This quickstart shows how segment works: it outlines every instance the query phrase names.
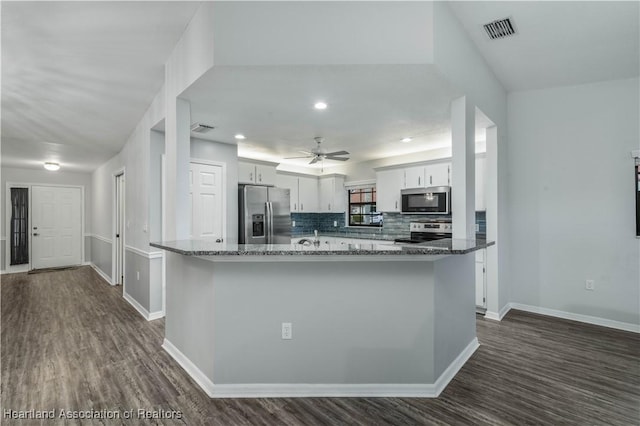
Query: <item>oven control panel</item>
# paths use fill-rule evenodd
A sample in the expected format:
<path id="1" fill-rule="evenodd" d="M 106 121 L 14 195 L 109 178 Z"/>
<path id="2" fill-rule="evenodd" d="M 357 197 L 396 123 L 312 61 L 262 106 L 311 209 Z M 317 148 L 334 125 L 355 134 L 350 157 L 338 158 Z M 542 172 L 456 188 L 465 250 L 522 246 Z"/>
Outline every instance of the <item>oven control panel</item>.
<path id="1" fill-rule="evenodd" d="M 410 232 L 439 233 L 452 233 L 452 227 L 451 223 L 445 222 L 410 222 Z"/>

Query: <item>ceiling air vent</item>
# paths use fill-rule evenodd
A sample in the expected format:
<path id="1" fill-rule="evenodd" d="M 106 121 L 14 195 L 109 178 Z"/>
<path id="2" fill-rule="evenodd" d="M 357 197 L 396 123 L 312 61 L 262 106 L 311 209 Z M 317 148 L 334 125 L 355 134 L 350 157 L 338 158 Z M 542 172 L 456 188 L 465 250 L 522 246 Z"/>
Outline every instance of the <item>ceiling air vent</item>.
<path id="1" fill-rule="evenodd" d="M 198 123 L 194 123 L 191 127 L 191 131 L 197 133 L 205 133 L 210 131 L 214 129 L 216 127 Z"/>
<path id="2" fill-rule="evenodd" d="M 504 18 L 506 19 L 497 20 L 490 23 L 484 25 L 484 29 L 491 40 L 503 38 L 515 34 L 515 29 L 510 18 Z"/>

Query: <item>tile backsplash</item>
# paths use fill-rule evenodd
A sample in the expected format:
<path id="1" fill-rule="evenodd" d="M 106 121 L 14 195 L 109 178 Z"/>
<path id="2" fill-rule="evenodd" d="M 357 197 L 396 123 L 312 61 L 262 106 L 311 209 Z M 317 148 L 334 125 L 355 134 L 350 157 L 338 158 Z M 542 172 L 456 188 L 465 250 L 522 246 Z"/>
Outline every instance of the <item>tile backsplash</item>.
<path id="1" fill-rule="evenodd" d="M 345 227 L 345 213 L 291 213 L 291 218 L 295 223 L 295 227 L 292 228 L 292 236 L 312 233 L 315 229 L 321 232 L 337 232 L 344 231 L 365 233 L 367 234 L 376 233 L 384 235 L 408 235 L 409 223 L 412 221 L 425 219 L 425 215 L 415 215 L 386 212 L 383 215 L 383 228 L 369 227 Z M 478 211 L 476 214 L 476 224 L 479 225 L 479 233 L 486 233 L 486 211 Z M 429 218 L 450 218 L 450 215 L 429 215 Z"/>

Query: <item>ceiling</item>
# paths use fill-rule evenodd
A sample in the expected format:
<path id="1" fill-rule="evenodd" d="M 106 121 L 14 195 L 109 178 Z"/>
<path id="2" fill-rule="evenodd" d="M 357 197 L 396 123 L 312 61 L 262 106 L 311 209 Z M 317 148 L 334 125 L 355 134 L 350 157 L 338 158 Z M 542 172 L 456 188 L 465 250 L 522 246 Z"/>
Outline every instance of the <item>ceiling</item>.
<path id="1" fill-rule="evenodd" d="M 451 7 L 504 87 L 509 91 L 545 88 L 635 77 L 640 74 L 640 1 L 616 1 L 467 1 L 450 3 Z M 496 40 L 490 40 L 483 29 L 483 24 L 508 17 L 514 22 L 517 33 L 513 36 Z"/>
<path id="2" fill-rule="evenodd" d="M 163 66 L 199 4 L 195 2 L 6 2 L 2 3 L 2 166 L 41 167 L 43 161 L 59 161 L 66 171 L 90 171 L 118 153 L 163 83 Z M 314 148 L 314 136 L 323 136 L 325 149 L 351 151 L 351 162 L 411 153 L 450 145 L 449 100 L 461 95 L 429 65 L 388 65 L 384 66 L 271 67 L 215 68 L 182 94 L 193 102 L 193 120 L 218 127 L 204 138 L 235 144 L 234 133 L 241 132 L 248 137 L 238 145 L 242 156 L 278 160 Z M 451 7 L 507 90 L 522 90 L 638 76 L 639 72 L 639 2 L 450 2 Z M 508 39 L 488 41 L 481 24 L 509 16 L 514 20 L 518 34 Z M 319 99 L 329 103 L 328 110 L 318 111 L 311 106 Z M 405 135 L 414 138 L 410 144 L 398 141 Z M 303 159 L 291 164 L 305 164 Z M 475 137 L 482 139 L 481 129 Z"/>
<path id="3" fill-rule="evenodd" d="M 164 82 L 164 64 L 196 9 L 197 2 L 2 2 L 2 166 L 41 167 L 44 161 L 58 161 L 66 171 L 91 171 L 119 152 Z"/>
<path id="4" fill-rule="evenodd" d="M 200 137 L 227 143 L 236 143 L 234 135 L 239 132 L 248 138 L 238 142 L 239 155 L 297 165 L 306 165 L 310 160 L 284 160 L 285 157 L 300 156 L 300 150 L 309 150 L 315 147 L 314 136 L 324 137 L 323 147 L 329 151 L 346 150 L 351 153 L 351 162 L 356 162 L 450 146 L 450 102 L 462 94 L 451 86 L 431 65 L 362 65 L 356 66 L 222 67 L 215 68 L 200 79 L 180 96 L 191 102 L 192 121 L 215 126 L 214 130 Z M 329 107 L 324 110 L 317 110 L 313 107 L 316 101 L 325 101 Z M 412 137 L 411 143 L 400 142 L 403 137 Z"/>

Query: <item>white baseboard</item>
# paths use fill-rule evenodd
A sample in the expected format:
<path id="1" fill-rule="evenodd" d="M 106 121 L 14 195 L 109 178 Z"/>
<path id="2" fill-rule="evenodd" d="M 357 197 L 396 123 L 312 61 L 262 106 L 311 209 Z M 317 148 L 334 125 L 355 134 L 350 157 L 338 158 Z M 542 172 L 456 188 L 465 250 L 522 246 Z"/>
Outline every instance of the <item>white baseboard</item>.
<path id="1" fill-rule="evenodd" d="M 324 397 L 405 397 L 432 398 L 437 396 L 436 386 L 432 384 L 219 384 L 214 386 L 211 398 L 293 398 Z"/>
<path id="2" fill-rule="evenodd" d="M 155 320 L 164 317 L 164 312 L 160 311 L 152 312 L 151 313 L 147 310 L 137 301 L 127 293 L 123 293 L 123 298 L 130 304 L 148 321 Z"/>
<path id="3" fill-rule="evenodd" d="M 165 316 L 163 311 L 150 312 L 145 309 L 141 304 L 132 297 L 126 293 L 123 293 L 123 298 L 130 304 L 148 321 L 156 320 Z"/>
<path id="4" fill-rule="evenodd" d="M 151 321 L 162 318 L 165 316 L 165 312 L 163 311 L 155 311 L 157 312 L 153 312 L 149 313 L 149 315 L 147 319 L 149 321 Z"/>
<path id="5" fill-rule="evenodd" d="M 486 311 L 485 316 L 486 319 L 489 319 L 497 321 L 501 321 L 511 308 L 512 307 L 510 303 L 508 303 L 498 312 L 490 311 Z"/>
<path id="6" fill-rule="evenodd" d="M 475 352 L 480 345 L 476 336 L 474 338 L 438 378 L 435 383 L 435 397 L 439 396 L 442 391 L 446 388 L 449 383 L 468 360 Z"/>
<path id="7" fill-rule="evenodd" d="M 591 316 L 546 308 L 516 303 L 510 303 L 510 308 L 554 317 L 576 321 L 611 328 L 638 333 L 640 333 L 640 325 L 636 324 L 617 321 L 604 318 Z"/>
<path id="8" fill-rule="evenodd" d="M 96 265 L 92 262 L 88 263 L 109 285 L 112 285 L 111 280 L 111 279 L 108 274 L 107 274 L 103 271 Z"/>
<path id="9" fill-rule="evenodd" d="M 165 338 L 162 346 L 207 394 L 210 398 L 262 398 L 285 397 L 409 397 L 432 398 L 439 396 L 453 378 L 480 345 L 475 337 L 433 384 L 259 384 L 215 384 L 181 352 Z"/>
<path id="10" fill-rule="evenodd" d="M 163 349 L 173 358 L 206 393 L 210 397 L 214 397 L 214 387 L 213 382 L 180 351 L 169 341 L 165 338 L 162 345 Z"/>

